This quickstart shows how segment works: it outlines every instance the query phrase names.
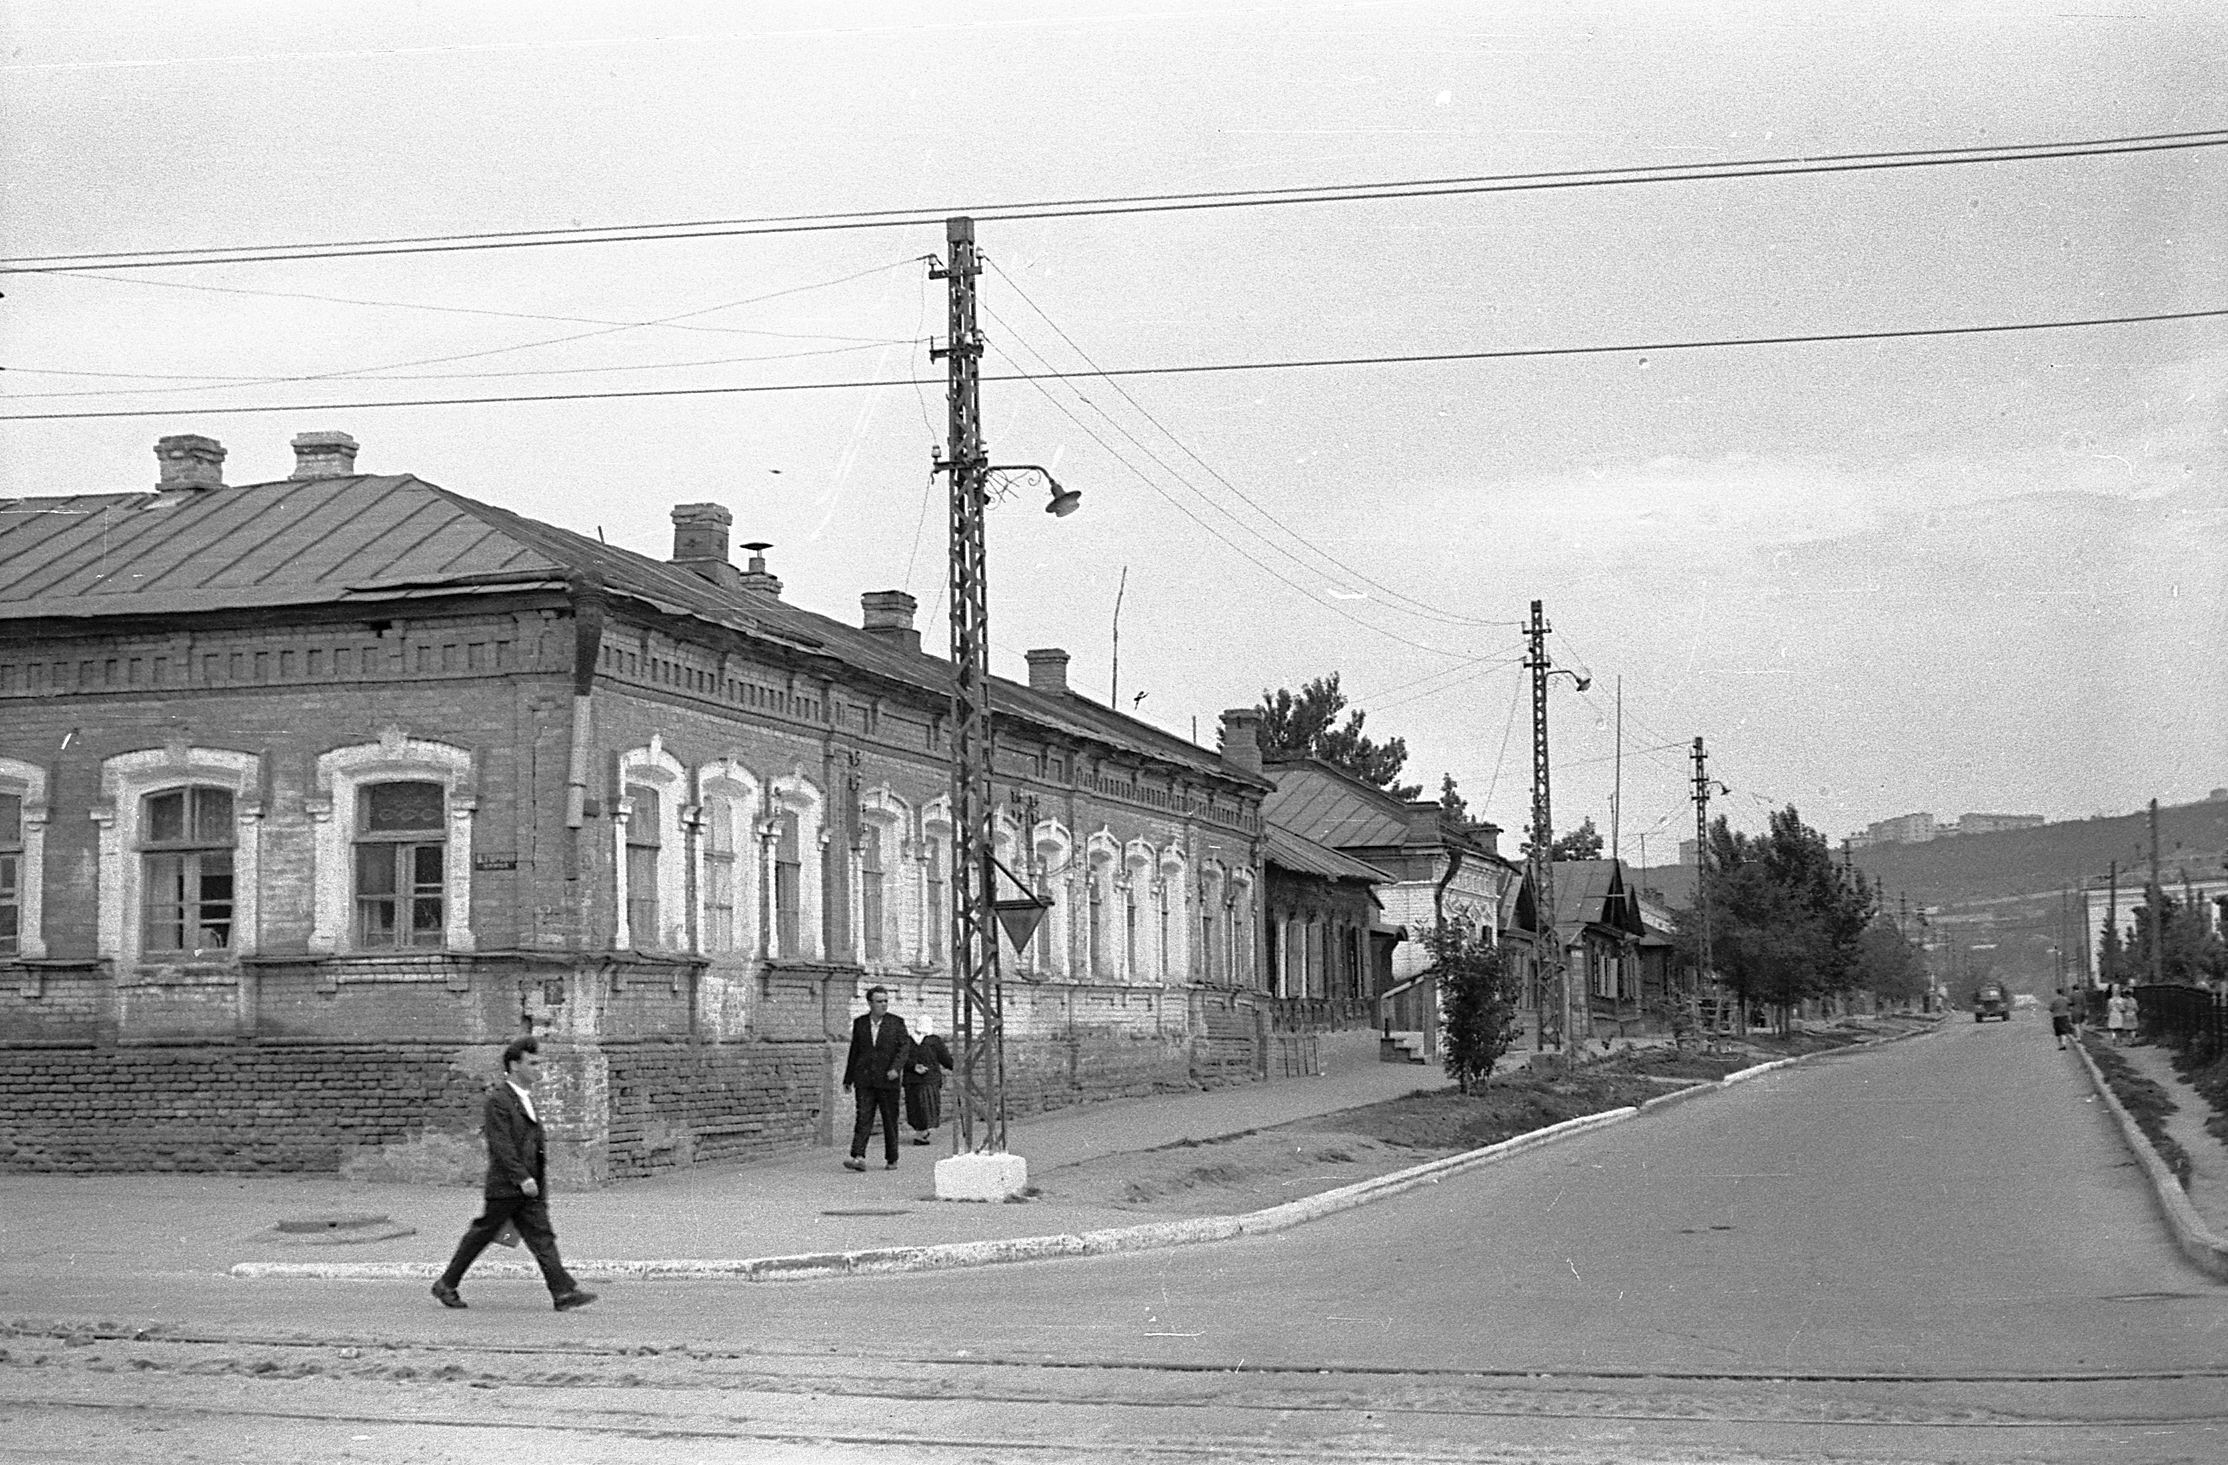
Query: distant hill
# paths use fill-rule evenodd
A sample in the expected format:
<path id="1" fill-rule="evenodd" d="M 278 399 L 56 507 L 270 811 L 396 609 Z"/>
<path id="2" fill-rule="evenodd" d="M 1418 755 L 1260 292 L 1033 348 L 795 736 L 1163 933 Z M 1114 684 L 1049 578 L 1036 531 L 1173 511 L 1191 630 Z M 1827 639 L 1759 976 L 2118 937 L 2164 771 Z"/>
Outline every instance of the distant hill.
<path id="1" fill-rule="evenodd" d="M 2148 811 L 1997 833 L 1947 836 L 1924 844 L 1871 846 L 1850 851 L 1851 862 L 1881 886 L 1886 913 L 1896 915 L 1900 896 L 1914 917 L 1908 929 L 1919 937 L 1918 912 L 1930 912 L 1926 934 L 1944 946 L 1944 972 L 1960 991 L 1985 971 L 2042 993 L 2058 977 L 2058 945 L 2076 953 L 2095 938 L 2086 928 L 2080 893 L 2093 880 L 2101 883 L 2116 860 L 2123 888 L 2140 886 L 2148 876 L 2150 840 Z M 2228 868 L 2228 799 L 2160 808 L 2160 873 L 2170 889 L 2183 876 L 2217 875 Z M 1637 883 L 1677 908 L 1692 903 L 1693 867 L 1671 866 L 1643 870 Z M 2073 892 L 2069 917 L 2065 892 Z"/>

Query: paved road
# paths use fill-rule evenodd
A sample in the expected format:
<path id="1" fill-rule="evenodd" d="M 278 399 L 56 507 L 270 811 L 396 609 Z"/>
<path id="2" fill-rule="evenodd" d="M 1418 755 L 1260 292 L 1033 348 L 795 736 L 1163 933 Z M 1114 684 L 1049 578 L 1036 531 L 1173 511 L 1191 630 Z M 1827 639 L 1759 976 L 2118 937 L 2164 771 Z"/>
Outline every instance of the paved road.
<path id="1" fill-rule="evenodd" d="M 352 1284 L 200 1284 L 177 1302 L 206 1341 L 45 1343 L 42 1364 L 6 1370 L 7 1390 L 35 1429 L 118 1460 L 180 1458 L 180 1445 L 222 1439 L 236 1458 L 463 1459 L 485 1448 L 488 1428 L 556 1427 L 561 1458 L 597 1459 L 700 1458 L 847 1459 L 982 1458 L 1625 1459 L 2211 1461 L 2228 1458 L 2228 1292 L 2188 1268 L 2165 1241 L 2142 1182 L 2074 1064 L 2032 1019 L 1978 1027 L 1801 1066 L 1391 1201 L 1258 1241 L 976 1272 L 790 1285 L 613 1287 L 591 1315 L 554 1316 L 522 1289 L 446 1315 L 412 1294 Z M 156 1411 L 119 1412 L 115 1382 L 79 1365 L 83 1356 L 124 1373 Z M 15 1432 L 0 1458 L 78 1458 L 30 1453 Z M 398 1346 L 342 1350 L 339 1332 Z"/>

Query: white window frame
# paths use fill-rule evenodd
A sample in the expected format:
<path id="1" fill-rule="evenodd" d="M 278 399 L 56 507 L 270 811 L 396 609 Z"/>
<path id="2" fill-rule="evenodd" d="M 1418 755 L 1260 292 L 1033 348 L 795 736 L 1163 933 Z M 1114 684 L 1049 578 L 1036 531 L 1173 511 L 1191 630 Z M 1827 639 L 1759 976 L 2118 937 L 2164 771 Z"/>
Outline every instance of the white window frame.
<path id="1" fill-rule="evenodd" d="M 18 797 L 21 808 L 21 850 L 18 874 L 18 949 L 13 953 L 0 952 L 0 960 L 41 960 L 48 954 L 43 934 L 43 879 L 45 830 L 49 815 L 46 771 L 38 765 L 0 756 L 0 793 Z"/>
<path id="2" fill-rule="evenodd" d="M 1043 917 L 1043 930 L 1032 944 L 1033 955 L 1046 976 L 1067 977 L 1073 972 L 1070 940 L 1076 885 L 1072 863 L 1074 842 L 1067 829 L 1056 820 L 1040 820 L 1033 834 L 1033 851 L 1040 878 L 1040 893 L 1049 897 L 1053 904 Z"/>
<path id="3" fill-rule="evenodd" d="M 1090 981 L 1112 981 L 1120 975 L 1126 958 L 1119 920 L 1121 849 L 1109 830 L 1103 827 L 1087 837 L 1084 864 L 1084 906 L 1081 917 L 1082 935 L 1082 971 Z M 1093 940 L 1091 909 L 1095 903 L 1097 911 L 1097 942 Z"/>
<path id="4" fill-rule="evenodd" d="M 724 756 L 699 768 L 696 785 L 697 815 L 696 949 L 717 956 L 754 957 L 759 950 L 761 860 L 759 854 L 764 791 L 760 782 L 743 764 Z M 727 951 L 713 952 L 710 943 L 711 831 L 714 820 L 728 819 L 733 853 L 734 943 Z"/>
<path id="5" fill-rule="evenodd" d="M 316 795 L 306 804 L 312 827 L 312 929 L 307 943 L 313 952 L 328 954 L 364 950 L 365 955 L 411 955 L 412 947 L 359 948 L 355 941 L 354 849 L 363 786 L 400 781 L 441 783 L 445 792 L 447 851 L 444 866 L 444 950 L 467 953 L 475 948 L 470 919 L 473 818 L 476 810 L 471 753 L 463 748 L 432 740 L 391 735 L 373 743 L 347 745 L 319 755 L 315 769 Z"/>
<path id="6" fill-rule="evenodd" d="M 1247 867 L 1235 867 L 1229 870 L 1225 908 L 1228 914 L 1226 927 L 1232 973 L 1232 984 L 1252 990 L 1260 987 L 1261 972 L 1257 950 L 1259 933 L 1258 914 L 1255 906 L 1256 886 L 1252 870 Z"/>
<path id="7" fill-rule="evenodd" d="M 225 963 L 258 950 L 260 878 L 260 761 L 257 755 L 216 748 L 183 746 L 142 750 L 116 755 L 101 764 L 101 801 L 88 812 L 96 824 L 98 882 L 96 951 L 122 972 L 142 964 L 166 966 Z M 233 942 L 221 955 L 170 955 L 148 962 L 142 952 L 143 871 L 139 848 L 144 797 L 149 794 L 196 784 L 230 791 L 235 811 Z"/>
<path id="8" fill-rule="evenodd" d="M 1157 874 L 1161 905 L 1160 930 L 1156 934 L 1167 948 L 1160 953 L 1162 981 L 1172 983 L 1183 983 L 1192 980 L 1191 955 L 1193 944 L 1190 926 L 1192 907 L 1189 864 L 1180 846 L 1172 844 L 1160 853 Z"/>
<path id="9" fill-rule="evenodd" d="M 613 844 L 615 905 L 613 947 L 618 950 L 688 950 L 690 945 L 686 889 L 688 852 L 682 833 L 690 782 L 686 768 L 664 748 L 660 736 L 654 735 L 648 745 L 621 753 L 617 770 L 619 795 L 613 802 Z M 635 783 L 658 791 L 657 907 L 660 930 L 647 933 L 633 931 L 629 911 L 628 833 L 635 813 L 634 801 L 624 791 Z"/>
<path id="10" fill-rule="evenodd" d="M 885 783 L 862 793 L 859 811 L 862 827 L 872 827 L 879 837 L 882 885 L 881 954 L 870 961 L 876 972 L 902 967 L 916 960 L 920 948 L 907 938 L 921 929 L 916 904 L 924 899 L 920 888 L 922 881 L 911 877 L 921 867 L 911 856 L 913 813 L 910 805 Z M 871 964 L 866 954 L 864 840 L 851 854 L 850 872 L 853 898 L 852 941 L 862 966 Z"/>
<path id="11" fill-rule="evenodd" d="M 950 814 L 950 797 L 946 794 L 929 802 L 922 810 L 920 839 L 916 850 L 917 866 L 918 952 L 921 967 L 931 970 L 947 969 L 949 961 L 953 865 L 953 832 Z M 942 879 L 932 882 L 928 876 L 932 858 L 938 865 Z"/>
<path id="12" fill-rule="evenodd" d="M 766 825 L 762 827 L 765 888 L 768 892 L 766 944 L 770 955 L 779 959 L 814 960 L 821 958 L 823 932 L 826 920 L 824 888 L 825 800 L 821 790 L 799 770 L 775 779 L 768 804 Z M 773 902 L 777 893 L 774 879 L 775 821 L 782 812 L 796 813 L 798 826 L 799 884 L 797 922 L 798 950 L 781 950 L 778 914 Z"/>
<path id="13" fill-rule="evenodd" d="M 1155 980 L 1155 913 L 1153 885 L 1158 865 L 1156 852 L 1144 840 L 1133 840 L 1124 846 L 1118 890 L 1121 895 L 1122 959 L 1119 970 L 1123 982 L 1132 984 Z M 1133 905 L 1137 919 L 1130 919 Z"/>

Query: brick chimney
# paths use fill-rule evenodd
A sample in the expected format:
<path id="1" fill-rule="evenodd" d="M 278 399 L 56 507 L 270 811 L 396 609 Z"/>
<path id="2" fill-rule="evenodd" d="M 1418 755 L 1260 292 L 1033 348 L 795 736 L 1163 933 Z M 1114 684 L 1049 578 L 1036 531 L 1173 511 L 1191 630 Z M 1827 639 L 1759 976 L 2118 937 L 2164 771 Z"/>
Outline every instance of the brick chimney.
<path id="1" fill-rule="evenodd" d="M 914 624 L 917 602 L 916 598 L 901 590 L 885 590 L 861 594 L 863 630 L 915 651 L 921 650 L 920 635 Z"/>
<path id="2" fill-rule="evenodd" d="M 305 481 L 356 476 L 354 464 L 359 445 L 351 435 L 338 431 L 313 431 L 296 435 L 291 441 L 296 460 L 291 480 Z"/>
<path id="3" fill-rule="evenodd" d="M 770 542 L 752 542 L 742 546 L 751 552 L 747 571 L 740 575 L 737 581 L 742 587 L 761 591 L 778 598 L 783 588 L 783 582 L 768 571 L 764 551 L 772 547 Z"/>
<path id="4" fill-rule="evenodd" d="M 674 549 L 671 562 L 725 588 L 737 588 L 745 579 L 729 560 L 729 532 L 732 522 L 732 513 L 717 503 L 678 504 L 670 511 L 674 529 Z"/>
<path id="5" fill-rule="evenodd" d="M 1263 760 L 1259 737 L 1261 714 L 1258 706 L 1225 710 L 1221 719 L 1221 756 L 1225 762 L 1249 774 L 1262 776 Z"/>
<path id="6" fill-rule="evenodd" d="M 181 434 L 161 437 L 154 448 L 159 464 L 158 492 L 194 491 L 223 486 L 222 464 L 227 452 L 217 440 L 193 434 Z"/>
<path id="7" fill-rule="evenodd" d="M 1062 648 L 1039 648 L 1026 651 L 1029 685 L 1032 690 L 1048 695 L 1064 695 L 1068 692 L 1067 671 L 1071 655 Z"/>

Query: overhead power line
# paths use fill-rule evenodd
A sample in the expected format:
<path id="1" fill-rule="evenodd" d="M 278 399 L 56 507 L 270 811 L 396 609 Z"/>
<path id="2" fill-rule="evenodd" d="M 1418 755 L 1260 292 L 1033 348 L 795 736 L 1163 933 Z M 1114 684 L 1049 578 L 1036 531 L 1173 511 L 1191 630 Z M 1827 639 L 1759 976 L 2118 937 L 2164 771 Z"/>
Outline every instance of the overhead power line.
<path id="1" fill-rule="evenodd" d="M 0 260 L 0 273 L 62 273 L 123 267 L 143 268 L 509 249 L 926 226 L 960 213 L 986 222 L 1316 204 L 1657 184 L 2040 161 L 2199 149 L 2228 145 L 2228 129 L 2057 142 L 1861 153 L 1800 155 L 1699 164 L 1650 165 L 1301 186 L 1277 189 L 1113 196 L 950 207 L 848 212 L 276 244 L 27 256 Z"/>
<path id="2" fill-rule="evenodd" d="M 1030 382 L 1486 361 L 1988 335 L 2217 319 L 2228 315 L 2228 307 L 2134 315 L 1973 325 L 1674 340 L 1657 342 L 1308 358 L 1038 372 L 985 373 L 980 380 Z M 649 388 L 609 391 L 191 407 L 185 406 L 0 415 L 0 422 L 353 410 L 786 393 L 944 385 L 936 379 L 906 378 L 752 384 L 690 388 Z"/>

